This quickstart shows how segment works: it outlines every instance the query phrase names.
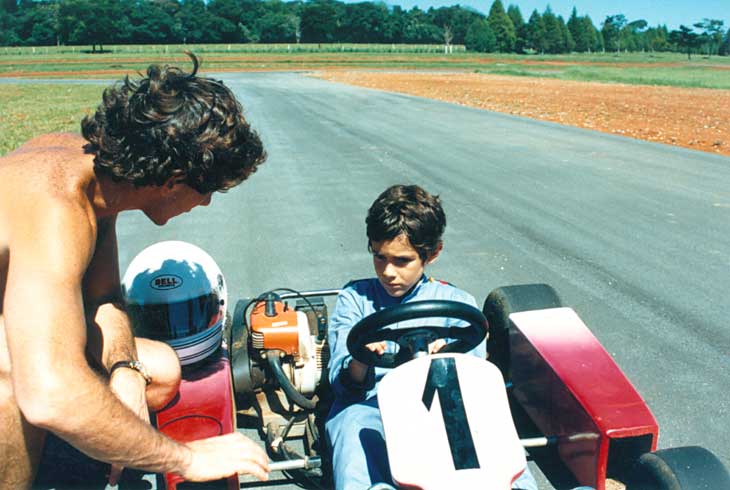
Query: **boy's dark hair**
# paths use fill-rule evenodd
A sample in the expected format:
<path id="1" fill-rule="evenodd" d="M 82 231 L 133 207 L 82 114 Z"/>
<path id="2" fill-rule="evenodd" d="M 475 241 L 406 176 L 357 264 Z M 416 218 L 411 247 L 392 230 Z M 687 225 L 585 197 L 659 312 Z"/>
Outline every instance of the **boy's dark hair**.
<path id="1" fill-rule="evenodd" d="M 152 65 L 147 70 L 147 77 L 134 82 L 127 77 L 120 83 L 104 90 L 103 100 L 94 115 L 85 117 L 81 124 L 83 137 L 90 142 L 89 150 L 95 154 L 94 162 L 96 172 L 110 176 L 115 182 L 128 181 L 136 186 L 163 185 L 171 178 L 188 185 L 202 194 L 232 188 L 247 178 L 267 157 L 257 133 L 251 129 L 244 117 L 242 108 L 231 91 L 219 81 L 196 76 L 199 65 L 197 57 L 191 53 L 187 53 L 193 61 L 193 73 L 186 73 L 177 67 Z"/>
<path id="2" fill-rule="evenodd" d="M 372 243 L 387 240 L 392 240 L 401 234 L 405 235 L 418 253 L 420 258 L 425 262 L 438 250 L 446 224 L 446 218 L 439 197 L 430 194 L 417 185 L 394 185 L 385 190 L 373 203 L 370 208 L 366 219 L 368 243 L 368 248 L 372 253 Z"/>

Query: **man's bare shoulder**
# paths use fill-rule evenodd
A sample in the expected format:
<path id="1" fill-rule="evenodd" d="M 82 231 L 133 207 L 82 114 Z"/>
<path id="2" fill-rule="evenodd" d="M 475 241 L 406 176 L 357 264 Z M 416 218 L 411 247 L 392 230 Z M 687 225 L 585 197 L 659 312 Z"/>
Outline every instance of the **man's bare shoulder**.
<path id="1" fill-rule="evenodd" d="M 29 153 L 35 153 L 47 151 L 52 152 L 56 152 L 60 150 L 73 149 L 77 148 L 82 151 L 86 141 L 80 134 L 74 133 L 49 133 L 37 136 L 27 141 L 13 151 L 4 156 L 0 160 L 7 159 L 20 158 Z"/>
<path id="2" fill-rule="evenodd" d="M 84 140 L 80 136 L 71 134 L 50 134 L 33 139 L 12 153 L 0 159 L 0 247 L 27 246 L 38 240 L 43 241 L 45 237 L 58 239 L 71 238 L 84 248 L 87 241 L 93 243 L 96 231 L 96 220 L 85 187 L 93 175 L 93 157 L 84 151 Z"/>

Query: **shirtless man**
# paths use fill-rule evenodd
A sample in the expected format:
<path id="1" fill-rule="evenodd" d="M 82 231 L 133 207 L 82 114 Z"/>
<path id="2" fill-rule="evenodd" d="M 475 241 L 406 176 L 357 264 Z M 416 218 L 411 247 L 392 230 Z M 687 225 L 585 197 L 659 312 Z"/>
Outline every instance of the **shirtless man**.
<path id="1" fill-rule="evenodd" d="M 192 54 L 194 69 L 190 74 L 173 67 L 149 66 L 147 77 L 137 82 L 128 80 L 107 89 L 96 113 L 82 120 L 82 135 L 56 134 L 37 137 L 0 160 L 0 435 L 0 488 L 28 488 L 32 483 L 47 431 L 52 431 L 89 456 L 112 464 L 111 484 L 124 466 L 155 472 L 174 472 L 191 481 L 206 481 L 245 472 L 266 480 L 268 473 L 267 455 L 252 441 L 237 433 L 184 444 L 169 439 L 149 425 L 147 411 L 162 408 L 174 395 L 180 381 L 180 366 L 174 351 L 165 344 L 133 337 L 120 297 L 115 220 L 120 211 L 139 209 L 158 225 L 197 206 L 210 204 L 213 192 L 229 189 L 246 179 L 266 157 L 260 139 L 249 126 L 235 97 L 221 82 L 196 76 L 198 62 Z"/>

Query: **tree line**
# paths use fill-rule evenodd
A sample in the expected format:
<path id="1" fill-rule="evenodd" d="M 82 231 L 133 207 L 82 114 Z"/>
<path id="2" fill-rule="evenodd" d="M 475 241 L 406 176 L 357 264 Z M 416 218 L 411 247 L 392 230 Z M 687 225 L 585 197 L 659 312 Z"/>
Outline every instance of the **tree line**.
<path id="1" fill-rule="evenodd" d="M 379 2 L 346 3 L 336 0 L 283 1 L 278 0 L 202 0 L 0 0 L 0 46 L 91 45 L 93 50 L 111 44 L 236 43 L 329 43 L 464 44 L 468 50 L 484 52 L 558 54 L 577 52 L 677 51 L 710 55 L 730 55 L 730 29 L 725 30 L 722 20 L 708 19 L 670 31 L 663 24 L 650 28 L 644 19 L 629 20 L 622 14 L 610 15 L 597 27 L 588 15 L 579 16 L 575 6 L 568 20 L 554 13 L 548 5 L 542 13 L 535 10 L 525 19 L 518 6 L 511 4 L 506 10 L 501 0 L 494 0 L 487 16 L 473 8 L 456 5 L 422 10 L 416 7 L 409 10 Z"/>

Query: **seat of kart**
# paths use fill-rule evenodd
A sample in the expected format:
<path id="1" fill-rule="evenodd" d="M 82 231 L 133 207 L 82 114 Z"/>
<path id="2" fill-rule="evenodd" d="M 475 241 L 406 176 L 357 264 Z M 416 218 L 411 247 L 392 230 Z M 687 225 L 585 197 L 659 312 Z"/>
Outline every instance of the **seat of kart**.
<path id="1" fill-rule="evenodd" d="M 409 361 L 386 375 L 379 385 L 378 396 L 392 476 L 398 485 L 426 490 L 469 488 L 509 489 L 526 467 L 526 458 L 512 419 L 503 379 L 499 369 L 487 361 L 466 354 L 438 354 Z"/>

